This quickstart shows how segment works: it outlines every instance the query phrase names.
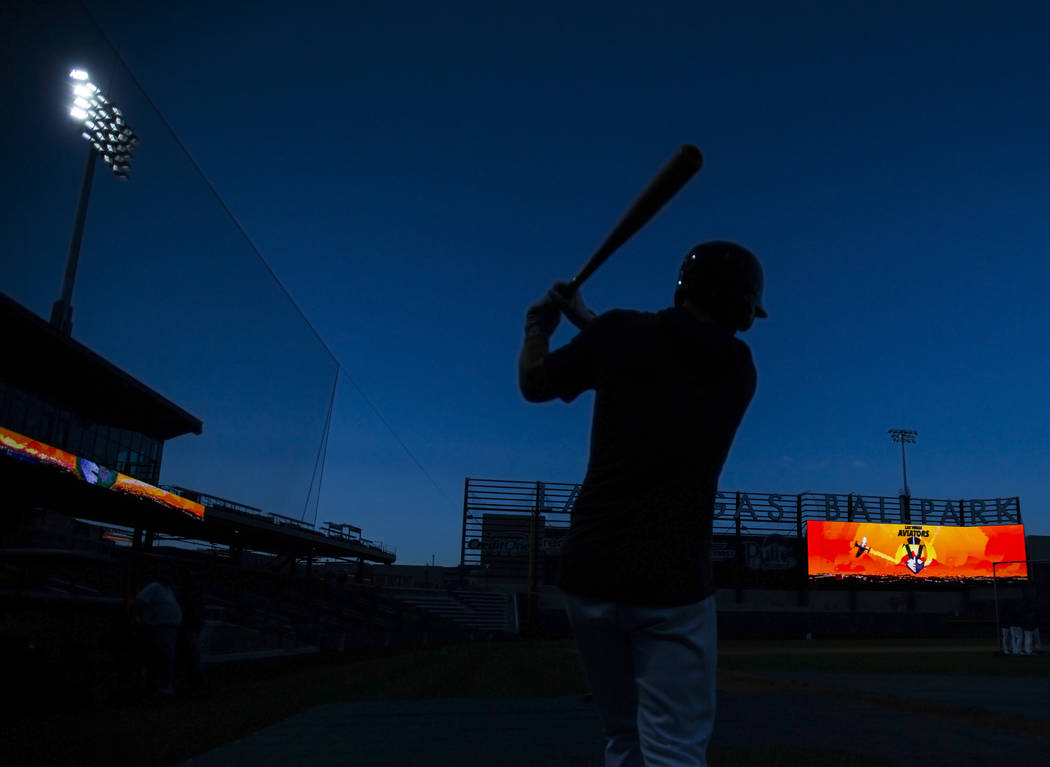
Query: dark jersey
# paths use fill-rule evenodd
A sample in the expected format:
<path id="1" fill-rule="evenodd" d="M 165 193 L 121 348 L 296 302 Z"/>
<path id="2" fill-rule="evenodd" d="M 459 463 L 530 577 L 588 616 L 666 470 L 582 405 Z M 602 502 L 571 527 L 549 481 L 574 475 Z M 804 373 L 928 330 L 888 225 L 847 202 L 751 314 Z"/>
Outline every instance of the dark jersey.
<path id="1" fill-rule="evenodd" d="M 749 347 L 724 328 L 698 320 L 685 308 L 670 308 L 655 314 L 616 309 L 596 318 L 567 345 L 550 353 L 544 360 L 545 375 L 555 393 L 568 403 L 590 388 L 595 391 L 588 470 L 572 513 L 571 528 L 564 545 L 560 585 L 567 591 L 589 597 L 642 606 L 672 606 L 699 601 L 714 592 L 710 553 L 713 511 L 718 480 L 736 431 L 756 389 L 756 373 Z"/>

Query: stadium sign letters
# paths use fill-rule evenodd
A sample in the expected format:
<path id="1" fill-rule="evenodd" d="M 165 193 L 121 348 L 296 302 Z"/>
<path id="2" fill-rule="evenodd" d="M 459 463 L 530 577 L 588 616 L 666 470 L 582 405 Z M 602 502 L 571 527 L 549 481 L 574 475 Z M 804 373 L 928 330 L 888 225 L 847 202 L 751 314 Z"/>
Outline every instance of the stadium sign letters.
<path id="1" fill-rule="evenodd" d="M 819 517 L 829 521 L 859 521 L 885 523 L 899 519 L 901 502 L 898 497 L 873 496 L 842 494 L 802 494 L 797 496 L 774 493 L 720 492 L 716 495 L 714 519 L 745 519 L 755 522 L 780 522 L 796 518 L 800 504 L 807 519 Z M 957 525 L 1017 524 L 1021 522 L 1018 498 L 995 498 L 997 499 L 954 500 L 910 499 L 910 518 L 923 524 Z"/>
<path id="2" fill-rule="evenodd" d="M 771 535 L 760 541 L 744 541 L 744 548 L 745 565 L 748 569 L 760 571 L 789 570 L 795 569 L 798 563 L 795 546 L 789 541 L 778 535 Z"/>
<path id="3" fill-rule="evenodd" d="M 489 536 L 483 540 L 475 539 L 468 541 L 467 548 L 471 550 L 478 550 L 491 557 L 506 557 L 527 556 L 530 548 L 530 537 L 528 533 L 506 532 Z M 546 535 L 537 538 L 540 549 L 544 554 L 554 556 L 560 554 L 564 537 L 560 535 L 551 535 L 548 530 Z"/>

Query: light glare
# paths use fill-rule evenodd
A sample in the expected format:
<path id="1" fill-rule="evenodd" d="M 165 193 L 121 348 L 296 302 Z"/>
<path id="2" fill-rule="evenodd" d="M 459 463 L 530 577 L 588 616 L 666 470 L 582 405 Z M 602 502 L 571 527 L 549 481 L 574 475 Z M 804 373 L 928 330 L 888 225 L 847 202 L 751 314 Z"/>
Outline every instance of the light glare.
<path id="1" fill-rule="evenodd" d="M 89 81 L 86 70 L 74 69 L 68 74 L 74 82 L 72 88 L 74 96 L 69 115 L 82 123 L 81 135 L 118 178 L 126 179 L 130 169 L 131 149 L 139 145 L 140 141 L 123 117 L 122 111 L 106 98 L 98 87 Z"/>

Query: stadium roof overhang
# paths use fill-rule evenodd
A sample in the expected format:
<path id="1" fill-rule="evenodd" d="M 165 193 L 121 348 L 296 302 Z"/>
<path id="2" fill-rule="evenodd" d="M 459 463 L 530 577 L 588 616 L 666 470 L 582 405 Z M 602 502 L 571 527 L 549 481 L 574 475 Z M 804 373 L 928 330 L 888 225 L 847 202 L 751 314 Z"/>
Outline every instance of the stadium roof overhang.
<path id="1" fill-rule="evenodd" d="M 360 559 L 387 564 L 395 562 L 396 554 L 365 543 L 329 535 L 317 530 L 281 524 L 272 517 L 207 506 L 203 520 L 144 498 L 121 495 L 42 465 L 0 454 L 0 485 L 3 489 L 6 508 L 40 508 L 70 516 L 123 527 L 140 528 L 162 534 L 194 540 L 233 546 L 247 550 L 283 555 Z"/>
<path id="2" fill-rule="evenodd" d="M 202 434 L 202 421 L 195 417 L 82 344 L 68 336 L 5 294 L 0 293 L 0 326 L 4 334 L 4 362 L 0 370 L 0 379 L 46 400 L 86 421 L 136 431 L 159 440 L 168 440 L 187 433 Z"/>

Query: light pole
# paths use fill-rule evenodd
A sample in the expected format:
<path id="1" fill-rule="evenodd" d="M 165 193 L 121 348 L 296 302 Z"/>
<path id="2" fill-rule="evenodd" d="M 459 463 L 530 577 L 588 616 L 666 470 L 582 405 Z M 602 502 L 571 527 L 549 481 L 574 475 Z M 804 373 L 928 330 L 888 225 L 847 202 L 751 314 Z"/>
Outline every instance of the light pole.
<path id="1" fill-rule="evenodd" d="M 892 429 L 888 431 L 892 441 L 901 445 L 903 481 L 904 483 L 902 500 L 903 498 L 902 509 L 906 522 L 910 522 L 910 491 L 907 480 L 905 444 L 910 443 L 916 443 L 917 431 L 905 429 Z"/>
<path id="2" fill-rule="evenodd" d="M 65 269 L 61 295 L 53 304 L 50 323 L 66 335 L 70 335 L 72 328 L 72 295 L 84 226 L 95 166 L 96 157 L 100 156 L 117 178 L 127 181 L 132 151 L 141 141 L 126 122 L 120 109 L 106 98 L 84 70 L 75 69 L 68 73 L 73 97 L 70 114 L 82 127 L 81 136 L 90 143 Z"/>

